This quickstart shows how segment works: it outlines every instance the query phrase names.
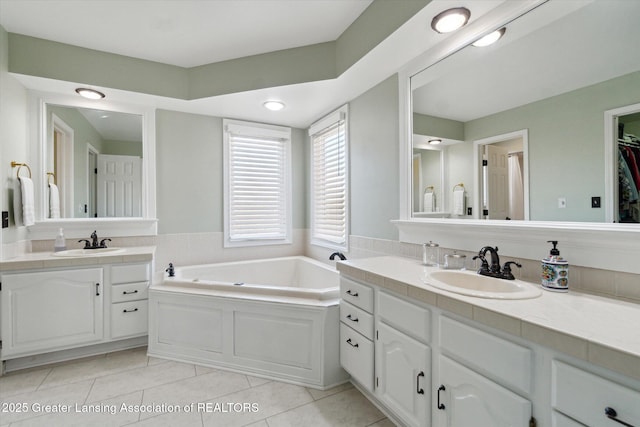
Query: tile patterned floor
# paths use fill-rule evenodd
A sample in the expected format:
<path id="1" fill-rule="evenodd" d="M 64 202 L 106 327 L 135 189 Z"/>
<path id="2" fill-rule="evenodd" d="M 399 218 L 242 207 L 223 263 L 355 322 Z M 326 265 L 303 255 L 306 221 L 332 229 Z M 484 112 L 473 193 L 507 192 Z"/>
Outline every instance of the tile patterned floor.
<path id="1" fill-rule="evenodd" d="M 0 426 L 119 426 L 224 427 L 228 426 L 281 427 L 291 426 L 302 427 L 393 427 L 392 423 L 349 383 L 326 391 L 321 391 L 270 380 L 184 363 L 173 362 L 146 356 L 146 347 L 96 357 L 10 373 L 0 378 Z"/>

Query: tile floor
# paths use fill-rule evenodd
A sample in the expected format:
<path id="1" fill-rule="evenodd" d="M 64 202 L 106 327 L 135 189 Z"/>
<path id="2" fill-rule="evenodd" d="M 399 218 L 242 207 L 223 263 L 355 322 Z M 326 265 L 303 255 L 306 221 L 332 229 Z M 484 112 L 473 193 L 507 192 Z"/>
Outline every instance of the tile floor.
<path id="1" fill-rule="evenodd" d="M 163 360 L 147 356 L 145 347 L 80 360 L 10 373 L 0 378 L 0 426 L 170 426 L 174 427 L 207 426 L 217 427 L 236 426 L 267 427 L 294 426 L 299 427 L 332 426 L 359 427 L 393 427 L 392 423 L 351 385 L 347 384 L 325 391 L 321 391 L 280 382 L 190 364 Z"/>

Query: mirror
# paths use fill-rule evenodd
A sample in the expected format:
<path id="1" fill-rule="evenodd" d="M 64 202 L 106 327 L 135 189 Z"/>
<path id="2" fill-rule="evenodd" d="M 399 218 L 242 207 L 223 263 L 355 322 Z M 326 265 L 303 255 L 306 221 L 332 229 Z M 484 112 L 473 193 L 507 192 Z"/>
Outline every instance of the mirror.
<path id="1" fill-rule="evenodd" d="M 606 134 L 605 111 L 640 103 L 640 55 L 635 54 L 640 33 L 635 17 L 640 16 L 640 3 L 621 0 L 596 0 L 580 2 L 547 2 L 507 24 L 504 36 L 496 44 L 486 47 L 467 46 L 411 77 L 412 130 L 415 136 L 411 152 L 416 155 L 425 137 L 464 141 L 450 146 L 443 153 L 439 167 L 444 169 L 441 200 L 448 204 L 442 211 L 451 211 L 451 218 L 484 218 L 586 222 L 628 222 L 636 210 L 632 202 L 627 210 L 618 201 L 617 133 Z M 505 135 L 526 131 L 528 140 L 520 164 L 522 187 L 522 214 L 517 216 L 504 210 L 493 213 L 495 203 L 509 204 L 509 170 L 504 185 L 492 185 L 490 166 L 482 167 L 483 156 Z M 414 188 L 411 193 L 413 217 L 423 216 L 420 190 Z M 464 184 L 463 210 L 454 215 L 456 184 Z M 423 161 L 420 174 L 427 176 Z"/>
<path id="2" fill-rule="evenodd" d="M 46 104 L 46 130 L 44 172 L 48 186 L 45 196 L 44 217 L 49 219 L 68 218 L 117 218 L 142 216 L 142 168 L 143 146 L 143 115 L 121 112 L 50 104 Z"/>

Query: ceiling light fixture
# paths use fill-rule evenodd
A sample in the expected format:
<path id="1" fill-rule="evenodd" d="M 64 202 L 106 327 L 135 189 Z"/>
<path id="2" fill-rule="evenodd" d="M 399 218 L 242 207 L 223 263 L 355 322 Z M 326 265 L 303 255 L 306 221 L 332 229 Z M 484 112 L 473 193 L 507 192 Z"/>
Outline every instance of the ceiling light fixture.
<path id="1" fill-rule="evenodd" d="M 455 7 L 441 12 L 432 19 L 431 26 L 433 30 L 439 33 L 448 33 L 456 30 L 466 25 L 470 17 L 470 12 L 467 8 L 461 7 Z"/>
<path id="2" fill-rule="evenodd" d="M 442 139 L 436 138 L 434 139 L 430 139 L 429 138 L 428 143 L 432 145 L 437 145 L 442 143 Z"/>
<path id="3" fill-rule="evenodd" d="M 270 100 L 272 101 L 268 101 L 264 102 L 263 106 L 268 109 L 272 111 L 278 111 L 282 110 L 285 106 L 284 102 Z"/>
<path id="4" fill-rule="evenodd" d="M 96 100 L 105 98 L 105 94 L 96 90 L 87 88 L 76 88 L 75 92 L 84 97 L 88 99 L 91 99 Z"/>
<path id="5" fill-rule="evenodd" d="M 496 42 L 504 35 L 506 31 L 505 27 L 500 29 L 486 35 L 471 44 L 474 46 L 479 47 L 483 47 L 488 46 Z"/>

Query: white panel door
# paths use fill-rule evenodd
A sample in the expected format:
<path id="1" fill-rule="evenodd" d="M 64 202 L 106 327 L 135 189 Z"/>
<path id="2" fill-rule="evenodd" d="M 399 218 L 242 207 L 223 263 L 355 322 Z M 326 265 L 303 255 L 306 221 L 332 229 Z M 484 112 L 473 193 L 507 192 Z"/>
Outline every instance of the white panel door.
<path id="1" fill-rule="evenodd" d="M 501 147 L 490 144 L 486 146 L 487 152 L 488 168 L 487 172 L 488 176 L 487 194 L 489 217 L 491 219 L 506 219 L 509 213 L 509 201 L 508 197 L 509 191 L 508 168 L 508 150 Z"/>
<path id="2" fill-rule="evenodd" d="M 98 217 L 142 217 L 141 206 L 141 158 L 134 156 L 108 155 L 98 155 L 97 194 L 97 207 Z"/>
<path id="3" fill-rule="evenodd" d="M 439 361 L 440 385 L 436 388 L 439 419 L 438 425 L 450 427 L 485 426 L 498 427 L 528 427 L 531 417 L 531 402 L 525 399 L 481 375 L 441 355 Z"/>
<path id="4" fill-rule="evenodd" d="M 381 401 L 403 420 L 407 426 L 430 426 L 430 409 L 431 395 L 430 391 L 431 379 L 430 348 L 381 322 L 378 323 L 375 360 L 376 368 L 376 393 Z"/>

